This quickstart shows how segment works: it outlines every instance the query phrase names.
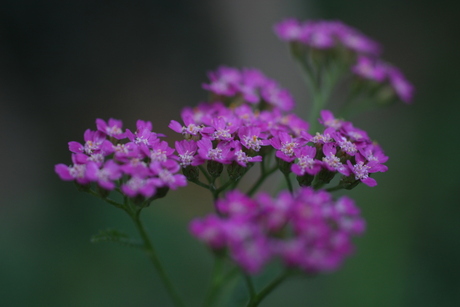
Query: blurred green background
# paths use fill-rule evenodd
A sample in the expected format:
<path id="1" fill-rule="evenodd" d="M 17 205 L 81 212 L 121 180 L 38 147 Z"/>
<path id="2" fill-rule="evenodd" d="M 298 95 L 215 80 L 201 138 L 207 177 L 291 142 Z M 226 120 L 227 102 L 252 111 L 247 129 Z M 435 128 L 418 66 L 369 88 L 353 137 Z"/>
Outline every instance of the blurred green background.
<path id="1" fill-rule="evenodd" d="M 240 67 L 257 67 L 289 89 L 295 96 L 301 113 L 307 110 L 308 96 L 297 70 L 288 55 L 286 46 L 275 38 L 271 26 L 285 17 L 340 19 L 382 43 L 386 60 L 401 68 L 417 89 L 413 106 L 400 104 L 380 112 L 371 112 L 353 121 L 380 143 L 389 157 L 389 173 L 377 175 L 379 184 L 376 188 L 358 187 L 351 193 L 362 209 L 368 223 L 368 233 L 356 240 L 357 250 L 340 271 L 310 279 L 287 281 L 260 306 L 460 306 L 460 233 L 459 229 L 460 205 L 458 170 L 460 95 L 458 41 L 460 26 L 459 5 L 449 1 L 404 1 L 324 0 L 320 1 L 230 0 L 200 1 L 104 1 L 2 0 L 0 7 L 0 170 L 0 306 L 170 306 L 170 302 L 146 258 L 140 251 L 109 243 L 91 244 L 88 239 L 99 230 L 114 227 L 136 235 L 128 217 L 114 208 L 77 191 L 71 183 L 61 182 L 52 170 L 57 163 L 70 163 L 67 141 L 82 141 L 84 129 L 95 128 L 94 118 L 120 118 L 131 129 L 137 119 L 152 120 L 155 131 L 172 135 L 167 127 L 171 119 L 178 120 L 181 107 L 196 104 L 207 97 L 200 84 L 206 81 L 206 72 L 222 64 Z M 192 306 L 198 306 L 206 290 L 212 259 L 203 246 L 191 238 L 187 231 L 187 223 L 192 217 L 205 214 L 211 207 L 211 197 L 194 185 L 173 192 L 144 212 L 144 221 L 172 278 Z"/>

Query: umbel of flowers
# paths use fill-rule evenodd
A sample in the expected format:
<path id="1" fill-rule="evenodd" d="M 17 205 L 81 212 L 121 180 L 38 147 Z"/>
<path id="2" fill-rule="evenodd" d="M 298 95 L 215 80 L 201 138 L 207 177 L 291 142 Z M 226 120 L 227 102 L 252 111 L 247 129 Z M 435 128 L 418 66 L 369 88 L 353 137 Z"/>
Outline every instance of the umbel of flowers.
<path id="1" fill-rule="evenodd" d="M 334 202 L 331 195 L 323 190 L 316 191 L 306 186 L 293 195 L 286 191 L 281 192 L 277 197 L 273 198 L 267 193 L 261 192 L 253 199 L 237 190 L 228 192 L 226 197 L 216 201 L 219 214 L 213 213 L 202 219 L 196 219 L 191 223 L 190 228 L 193 234 L 215 250 L 227 249 L 231 258 L 246 271 L 252 274 L 260 271 L 263 266 L 275 257 L 280 257 L 287 267 L 300 269 L 306 273 L 313 273 L 333 270 L 339 267 L 345 257 L 352 252 L 351 236 L 363 233 L 365 226 L 364 220 L 360 217 L 360 211 L 351 199 L 343 197 Z"/>
<path id="2" fill-rule="evenodd" d="M 69 142 L 72 165 L 55 165 L 55 171 L 62 180 L 74 181 L 81 190 L 90 193 L 127 212 L 134 222 L 143 241 L 142 247 L 156 268 L 163 283 L 176 306 L 184 306 L 183 302 L 166 273 L 140 220 L 140 212 L 157 198 L 165 197 L 170 189 L 175 190 L 191 182 L 211 192 L 214 210 L 206 216 L 192 220 L 189 226 L 191 234 L 210 248 L 218 264 L 223 261 L 243 272 L 249 289 L 248 306 L 255 306 L 282 281 L 293 273 L 307 275 L 336 270 L 353 251 L 352 237 L 364 233 L 365 222 L 353 200 L 345 196 L 335 199 L 330 192 L 342 189 L 351 190 L 361 183 L 369 187 L 378 185 L 373 173 L 387 172 L 387 157 L 380 146 L 363 130 L 325 108 L 338 82 L 350 80 L 350 90 L 338 114 L 351 114 L 354 109 L 379 106 L 398 99 L 408 103 L 412 100 L 413 88 L 398 69 L 380 59 L 381 47 L 371 39 L 341 22 L 317 21 L 302 22 L 289 18 L 275 26 L 275 33 L 283 40 L 289 42 L 292 54 L 301 66 L 312 96 L 312 105 L 309 122 L 292 112 L 295 106 L 292 95 L 275 81 L 254 68 L 240 69 L 222 66 L 209 73 L 209 81 L 202 85 L 210 97 L 196 106 L 183 108 L 179 121 L 171 120 L 168 128 L 184 137 L 171 147 L 161 134 L 153 132 L 152 122 L 139 120 L 135 130 L 124 129 L 121 119 L 96 119 L 96 129 L 84 132 L 84 143 Z M 262 290 L 255 289 L 250 276 L 258 274 L 274 259 L 279 259 L 285 270 Z M 205 304 L 210 306 L 218 301 L 218 295 L 232 274 L 216 269 Z M 287 188 L 272 194 L 258 190 L 269 176 L 276 173 L 282 174 Z M 249 186 L 238 188 L 240 180 L 253 166 L 258 166 L 259 177 Z M 117 232 L 100 233 L 95 239 L 116 241 L 133 245 L 126 237 Z"/>
<path id="3" fill-rule="evenodd" d="M 62 180 L 75 180 L 77 184 L 84 187 L 93 182 L 97 185 L 99 191 L 104 191 L 103 194 L 116 189 L 123 194 L 139 203 L 143 203 L 156 197 L 163 196 L 170 189 L 175 189 L 186 185 L 186 178 L 181 174 L 177 174 L 180 168 L 174 149 L 169 147 L 166 141 L 162 141 L 157 133 L 152 132 L 152 124 L 141 120 L 137 121 L 137 128 L 135 132 L 128 130 L 122 131 L 122 121 L 111 119 L 107 123 L 101 119 L 96 119 L 97 131 L 87 130 L 84 135 L 84 144 L 76 142 L 69 142 L 69 149 L 72 153 L 72 159 L 73 165 L 69 166 L 62 164 L 56 165 L 55 170 Z"/>

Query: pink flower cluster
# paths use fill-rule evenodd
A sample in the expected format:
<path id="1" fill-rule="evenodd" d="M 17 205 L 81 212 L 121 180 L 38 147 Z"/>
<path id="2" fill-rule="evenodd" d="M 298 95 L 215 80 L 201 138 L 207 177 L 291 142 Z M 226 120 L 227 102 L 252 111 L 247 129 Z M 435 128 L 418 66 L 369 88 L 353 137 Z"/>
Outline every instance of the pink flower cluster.
<path id="1" fill-rule="evenodd" d="M 317 49 L 332 49 L 341 46 L 353 52 L 376 55 L 380 54 L 381 50 L 380 45 L 357 30 L 339 21 L 311 21 L 301 22 L 295 19 L 291 18 L 278 23 L 274 27 L 275 32 L 281 40 L 300 43 L 309 47 Z"/>
<path id="2" fill-rule="evenodd" d="M 366 132 L 354 127 L 351 122 L 336 119 L 330 111 L 325 110 L 321 111 L 322 123 L 326 128 L 323 133 L 318 133 L 313 136 L 307 133 L 309 124 L 293 114 L 284 115 L 281 109 L 275 107 L 270 110 L 260 110 L 256 108 L 260 103 L 256 105 L 242 102 L 238 105 L 231 103 L 229 108 L 219 101 L 211 103 L 202 103 L 195 108 L 185 108 L 181 115 L 184 124 L 172 120 L 169 127 L 184 136 L 185 140 L 176 142 L 176 147 L 179 157 L 179 162 L 182 167 L 201 165 L 207 161 L 213 161 L 223 164 L 228 164 L 235 162 L 245 168 L 249 162 L 260 162 L 267 151 L 260 151 L 264 147 L 275 150 L 278 158 L 288 163 L 289 169 L 298 176 L 315 176 L 322 170 L 341 174 L 348 177 L 348 183 L 359 181 L 369 186 L 374 186 L 378 183 L 370 177 L 371 173 L 388 171 L 384 164 L 388 159 L 379 146 L 371 141 Z"/>
<path id="3" fill-rule="evenodd" d="M 245 70 L 241 72 L 234 68 L 222 67 L 210 74 L 213 83 L 204 86 L 214 91 L 227 100 L 227 105 L 222 102 L 201 103 L 196 108 L 185 108 L 181 114 L 183 125 L 173 119 L 169 126 L 174 131 L 182 134 L 186 140 L 176 142 L 176 149 L 179 155 L 179 160 L 182 167 L 201 165 L 207 161 L 213 161 L 223 164 L 229 164 L 234 162 L 245 168 L 249 162 L 262 162 L 261 148 L 271 145 L 270 139 L 281 133 L 288 133 L 299 137 L 301 133 L 309 128 L 307 123 L 294 114 L 286 114 L 282 111 L 293 107 L 294 102 L 289 98 L 289 106 L 285 103 L 274 103 L 275 99 L 269 100 L 270 96 L 264 96 L 264 89 L 255 87 L 251 98 L 245 98 L 242 92 L 241 78 L 245 79 L 248 85 L 249 76 L 255 77 L 253 84 L 274 84 L 274 81 L 270 81 L 259 72 L 252 70 Z M 213 86 L 224 79 L 226 80 L 225 91 L 218 91 Z M 277 90 L 280 95 L 275 97 L 291 97 L 286 90 Z"/>
<path id="4" fill-rule="evenodd" d="M 356 75 L 365 80 L 369 80 L 377 83 L 388 84 L 396 94 L 402 102 L 410 103 L 412 100 L 414 92 L 414 87 L 405 77 L 399 69 L 389 64 L 378 58 L 373 58 L 365 56 L 359 56 L 356 63 L 352 68 L 352 72 Z"/>
<path id="5" fill-rule="evenodd" d="M 361 218 L 359 209 L 350 198 L 344 197 L 334 201 L 329 193 L 322 191 L 315 191 L 310 188 L 302 188 L 293 196 L 285 191 L 281 192 L 277 198 L 272 198 L 266 193 L 260 193 L 253 199 L 236 190 L 228 193 L 225 198 L 218 200 L 217 206 L 221 215 L 211 214 L 205 217 L 193 220 L 190 224 L 190 229 L 193 235 L 206 244 L 213 250 L 227 250 L 231 258 L 240 266 L 249 273 L 254 274 L 258 272 L 272 259 L 278 257 L 282 259 L 286 266 L 299 269 L 309 273 L 314 273 L 336 269 L 353 250 L 351 238 L 364 232 L 365 228 L 365 221 Z"/>
<path id="6" fill-rule="evenodd" d="M 323 133 L 317 133 L 313 137 L 304 131 L 301 138 L 294 138 L 286 134 L 281 134 L 280 142 L 276 139 L 272 140 L 273 145 L 277 150 L 276 156 L 287 162 L 294 162 L 290 168 L 297 176 L 314 175 L 318 174 L 322 170 L 326 170 L 333 173 L 339 173 L 347 177 L 347 182 L 352 183 L 358 181 L 372 187 L 377 185 L 376 179 L 370 177 L 370 173 L 381 172 L 385 172 L 388 168 L 383 164 L 389 159 L 384 154 L 380 146 L 372 142 L 365 131 L 357 128 L 350 122 L 335 118 L 331 111 L 323 110 L 321 113 L 321 118 L 320 122 L 326 127 Z"/>
<path id="7" fill-rule="evenodd" d="M 414 87 L 405 77 L 399 69 L 385 62 L 379 58 L 381 51 L 379 44 L 353 28 L 338 21 L 313 21 L 301 22 L 292 18 L 283 21 L 275 25 L 274 29 L 276 34 L 281 40 L 302 45 L 312 49 L 325 50 L 344 48 L 349 51 L 357 57 L 356 63 L 351 70 L 355 75 L 365 80 L 370 80 L 385 85 L 389 85 L 399 99 L 407 103 L 411 103 L 414 92 Z"/>
<path id="8" fill-rule="evenodd" d="M 137 129 L 133 132 L 128 129 L 123 132 L 121 120 L 111 119 L 107 122 L 96 119 L 97 131 L 85 130 L 83 144 L 76 142 L 69 142 L 69 149 L 72 153 L 72 159 L 73 165 L 68 166 L 63 164 L 56 165 L 55 170 L 62 180 L 73 181 L 81 185 L 87 185 L 94 181 L 101 188 L 109 191 L 119 187 L 121 192 L 131 198 L 138 197 L 149 198 L 155 196 L 159 188 L 174 189 L 186 185 L 186 178 L 182 175 L 177 173 L 180 169 L 174 149 L 169 147 L 167 142 L 160 140 L 160 135 L 152 131 L 152 124 L 141 120 L 137 121 Z"/>
<path id="9" fill-rule="evenodd" d="M 293 109 L 295 104 L 292 95 L 285 89 L 281 88 L 276 81 L 267 77 L 257 69 L 247 69 L 239 70 L 231 67 L 221 66 L 215 71 L 209 72 L 209 78 L 211 82 L 208 84 L 203 84 L 203 88 L 216 95 L 218 100 L 224 100 L 221 98 L 228 97 L 233 98 L 239 97 L 248 103 L 253 104 L 264 103 L 280 109 L 284 111 L 289 111 Z"/>

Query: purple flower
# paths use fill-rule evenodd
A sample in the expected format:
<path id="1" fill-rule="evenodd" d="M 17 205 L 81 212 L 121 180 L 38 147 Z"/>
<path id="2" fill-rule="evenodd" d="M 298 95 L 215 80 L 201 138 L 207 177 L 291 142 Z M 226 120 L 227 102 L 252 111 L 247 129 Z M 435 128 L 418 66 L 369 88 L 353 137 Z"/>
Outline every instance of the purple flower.
<path id="1" fill-rule="evenodd" d="M 235 101 L 241 104 L 241 100 L 247 103 L 253 104 L 257 104 L 262 101 L 275 108 L 278 108 L 284 111 L 288 111 L 294 109 L 294 101 L 292 96 L 287 90 L 280 87 L 277 82 L 266 77 L 263 73 L 256 69 L 244 69 L 240 71 L 234 68 L 221 66 L 216 71 L 209 73 L 211 84 L 203 84 L 203 88 L 217 95 L 232 98 L 230 101 Z M 178 126 L 173 129 L 178 131 Z M 218 114 L 222 116 L 224 114 Z"/>
<path id="2" fill-rule="evenodd" d="M 385 163 L 388 159 L 388 158 L 389 157 L 384 155 L 383 151 L 379 145 L 375 143 L 373 143 L 359 149 L 360 154 L 368 161 L 372 162 L 373 161 L 377 162 L 381 164 Z"/>
<path id="3" fill-rule="evenodd" d="M 359 180 L 368 186 L 373 187 L 377 185 L 376 180 L 368 176 L 370 173 L 381 172 L 385 172 L 389 169 L 386 166 L 381 164 L 376 161 L 367 162 L 364 157 L 357 153 L 356 157 L 356 164 L 352 164 L 348 159 L 347 163 L 352 173 L 354 174 L 355 180 Z"/>
<path id="4" fill-rule="evenodd" d="M 190 165 L 195 166 L 200 165 L 204 163 L 204 161 L 201 157 L 197 155 L 197 150 L 198 148 L 195 141 L 191 140 L 185 140 L 176 142 L 175 145 L 179 158 L 179 162 L 180 166 L 184 167 L 184 168 Z"/>
<path id="5" fill-rule="evenodd" d="M 353 156 L 358 152 L 358 148 L 356 144 L 350 141 L 344 136 L 340 133 L 337 133 L 337 132 L 332 134 L 333 138 L 342 151 L 351 156 Z"/>
<path id="6" fill-rule="evenodd" d="M 390 83 L 397 96 L 405 103 L 411 103 L 413 98 L 414 92 L 414 88 L 412 84 L 405 78 L 401 71 L 394 67 L 389 67 L 387 71 Z"/>
<path id="7" fill-rule="evenodd" d="M 143 152 L 146 157 L 150 158 L 151 163 L 163 163 L 171 159 L 172 155 L 173 154 L 175 150 L 173 148 L 169 147 L 168 143 L 165 141 L 160 141 L 159 138 L 156 142 L 151 145 L 151 150 L 146 147 L 141 147 L 141 151 Z"/>
<path id="8" fill-rule="evenodd" d="M 380 54 L 381 49 L 378 43 L 369 38 L 350 26 L 344 24 L 338 21 L 328 21 L 324 20 L 301 22 L 292 18 L 282 21 L 274 26 L 275 33 L 282 40 L 290 42 L 298 42 L 315 49 L 325 49 L 336 48 L 339 44 L 351 51 L 355 53 L 376 55 Z"/>
<path id="9" fill-rule="evenodd" d="M 334 31 L 333 25 L 328 22 L 324 21 L 320 21 L 313 23 L 307 23 L 304 28 L 303 42 L 311 47 L 319 49 L 327 49 L 331 48 L 335 46 Z"/>
<path id="10" fill-rule="evenodd" d="M 135 133 L 132 133 L 128 128 L 126 131 L 126 135 L 130 141 L 138 145 L 150 147 L 156 142 L 158 136 L 157 133 L 152 132 L 152 123 L 147 121 L 138 120 L 136 125 L 137 129 Z"/>
<path id="11" fill-rule="evenodd" d="M 234 191 L 229 191 L 226 195 L 226 197 L 217 201 L 216 206 L 218 209 L 220 214 L 228 216 L 241 216 L 250 217 L 257 212 L 258 205 L 257 202 L 249 198 L 241 192 L 237 190 L 232 190 Z"/>
<path id="12" fill-rule="evenodd" d="M 229 141 L 233 140 L 233 133 L 238 130 L 239 126 L 239 122 L 235 119 L 220 117 L 218 117 L 213 119 L 212 124 L 213 130 L 214 130 L 210 136 L 211 140 L 214 140 Z"/>
<path id="13" fill-rule="evenodd" d="M 89 129 L 87 129 L 84 134 L 85 145 L 82 145 L 77 142 L 72 142 L 74 141 L 68 143 L 70 151 L 76 153 L 85 153 L 89 155 L 100 152 L 102 149 L 106 152 L 110 151 L 112 145 L 110 141 L 106 140 L 106 135 L 99 131 L 92 131 Z"/>
<path id="14" fill-rule="evenodd" d="M 371 141 L 369 137 L 365 131 L 357 128 L 353 126 L 354 125 L 350 122 L 344 122 L 342 126 L 341 133 L 352 141 L 358 144 L 367 144 L 371 143 Z"/>
<path id="15" fill-rule="evenodd" d="M 174 189 L 185 186 L 187 182 L 185 176 L 176 173 L 181 169 L 178 161 L 182 159 L 174 154 L 175 149 L 169 147 L 168 143 L 159 139 L 160 134 L 151 131 L 152 127 L 151 122 L 138 120 L 136 126 L 136 133 L 127 130 L 124 140 L 120 137 L 123 135 L 117 132 L 121 128 L 122 122 L 110 118 L 108 123 L 99 119 L 95 122 L 100 130 L 96 131 L 86 130 L 84 135 L 85 145 L 76 142 L 69 142 L 69 149 L 73 152 L 72 157 L 73 165 L 69 166 L 59 164 L 55 166 L 55 171 L 62 180 L 75 180 L 78 184 L 87 185 L 94 182 L 100 187 L 106 190 L 116 190 L 131 198 L 140 197 L 149 198 L 155 195 L 157 188 L 164 187 Z M 115 145 L 106 139 L 107 136 L 119 138 Z M 194 148 L 195 154 L 197 149 L 195 143 Z M 197 159 L 193 163 L 197 163 L 201 159 Z M 123 177 L 123 182 L 118 181 Z"/>
<path id="16" fill-rule="evenodd" d="M 284 191 L 279 194 L 277 198 L 273 199 L 268 193 L 260 192 L 256 197 L 258 204 L 259 204 L 262 216 L 260 218 L 262 222 L 265 226 L 270 234 L 276 234 L 284 228 L 289 221 L 291 217 L 290 217 L 294 199 L 290 192 Z"/>
<path id="17" fill-rule="evenodd" d="M 122 126 L 123 125 L 121 120 L 117 120 L 112 118 L 110 118 L 107 124 L 104 120 L 100 119 L 96 119 L 96 125 L 98 130 L 102 132 L 111 137 L 113 137 L 117 139 L 121 139 L 125 138 L 125 133 L 123 133 Z"/>
<path id="18" fill-rule="evenodd" d="M 242 80 L 238 87 L 238 91 L 242 96 L 247 103 L 255 104 L 259 103 L 261 98 L 259 94 L 260 88 L 264 86 L 268 79 L 263 73 L 256 69 L 242 69 Z"/>
<path id="19" fill-rule="evenodd" d="M 378 61 L 364 56 L 358 57 L 356 65 L 352 67 L 352 72 L 361 77 L 365 79 L 372 80 L 378 82 L 383 82 L 386 77 L 386 69 L 385 65 Z"/>
<path id="20" fill-rule="evenodd" d="M 129 197 L 133 198 L 137 196 L 142 196 L 146 198 L 153 196 L 156 192 L 156 186 L 153 179 L 148 178 L 144 178 L 137 176 L 133 176 L 122 185 L 121 188 L 122 192 Z"/>
<path id="21" fill-rule="evenodd" d="M 150 167 L 155 178 L 152 179 L 152 182 L 158 187 L 167 187 L 174 190 L 179 187 L 186 186 L 187 180 L 185 176 L 181 174 L 175 174 L 179 171 L 180 167 L 178 163 L 172 160 L 169 160 L 164 163 L 160 165 L 161 164 L 151 164 Z"/>
<path id="22" fill-rule="evenodd" d="M 276 257 L 280 257 L 286 266 L 300 269 L 308 273 L 314 273 L 336 269 L 353 250 L 351 238 L 364 232 L 366 222 L 361 218 L 359 210 L 351 199 L 344 197 L 334 201 L 329 193 L 322 191 L 315 191 L 310 188 L 302 188 L 294 195 L 286 191 L 281 192 L 277 197 L 273 198 L 268 193 L 260 193 L 253 199 L 237 191 L 229 192 L 216 203 L 222 215 L 211 214 L 204 218 L 193 220 L 190 225 L 190 230 L 193 235 L 213 249 L 226 250 L 232 260 L 250 274 L 256 274 L 270 261 Z"/>
<path id="23" fill-rule="evenodd" d="M 283 21 L 276 24 L 275 23 L 274 30 L 275 32 L 279 38 L 285 41 L 291 42 L 296 41 L 300 41 L 303 35 L 303 27 L 299 21 L 293 18 L 290 18 Z"/>
<path id="24" fill-rule="evenodd" d="M 323 152 L 325 156 L 325 157 L 322 158 L 322 165 L 330 171 L 336 171 L 346 176 L 348 176 L 350 172 L 346 166 L 341 162 L 340 158 L 335 155 L 336 153 L 336 149 L 334 145 L 329 143 L 324 145 L 323 146 Z"/>
<path id="25" fill-rule="evenodd" d="M 280 124 L 284 126 L 286 126 L 288 132 L 290 132 L 297 137 L 302 136 L 308 140 L 312 137 L 306 132 L 309 128 L 309 124 L 301 118 L 297 116 L 297 115 L 293 113 L 290 113 L 285 116 L 283 116 L 280 120 Z"/>
<path id="26" fill-rule="evenodd" d="M 378 43 L 359 32 L 357 30 L 343 24 L 342 25 L 341 29 L 338 29 L 338 36 L 341 43 L 346 47 L 358 53 L 361 53 L 375 55 L 379 55 L 381 52 L 381 48 Z"/>
<path id="27" fill-rule="evenodd" d="M 248 156 L 247 153 L 242 150 L 242 147 L 239 141 L 234 141 L 232 147 L 235 149 L 233 150 L 234 156 L 234 160 L 240 165 L 244 167 L 247 167 L 247 163 L 254 162 L 261 162 L 262 160 L 262 156 Z"/>
<path id="28" fill-rule="evenodd" d="M 297 159 L 296 163 L 292 164 L 291 168 L 292 172 L 298 176 L 302 176 L 306 174 L 314 175 L 318 173 L 321 169 L 321 164 L 319 160 L 315 160 L 316 152 L 316 148 L 307 145 L 299 149 L 295 149 L 295 155 Z"/>
<path id="29" fill-rule="evenodd" d="M 246 127 L 241 127 L 238 132 L 238 135 L 240 139 L 242 145 L 248 149 L 254 150 L 254 151 L 258 152 L 261 148 L 261 146 L 265 146 L 269 144 L 270 143 L 269 141 L 264 138 L 266 138 L 261 132 L 261 131 L 260 127 L 253 126 L 249 127 L 245 126 Z"/>
<path id="30" fill-rule="evenodd" d="M 106 190 L 112 190 L 116 187 L 114 182 L 122 177 L 122 173 L 119 165 L 112 160 L 108 160 L 101 169 L 97 168 L 91 167 L 87 169 L 87 177 L 93 181 L 97 182 L 99 186 Z"/>
<path id="31" fill-rule="evenodd" d="M 91 178 L 88 178 L 88 172 L 92 173 L 93 172 L 97 171 L 98 167 L 95 162 L 90 161 L 84 164 L 79 164 L 77 160 L 77 154 L 72 154 L 72 160 L 74 164 L 70 166 L 67 166 L 63 164 L 59 164 L 55 165 L 55 171 L 59 176 L 63 180 L 67 181 L 71 181 L 75 180 L 79 184 L 84 185 L 88 184 L 92 181 Z"/>
<path id="32" fill-rule="evenodd" d="M 233 245 L 230 250 L 231 257 L 246 271 L 251 274 L 255 274 L 259 272 L 262 268 L 270 259 L 272 255 L 268 241 L 265 237 L 261 235 L 259 236 L 255 235 L 254 237 L 244 241 Z M 240 227 L 240 225 L 235 225 L 235 227 Z M 227 231 L 232 231 L 235 229 L 231 229 Z"/>
<path id="33" fill-rule="evenodd" d="M 277 149 L 276 156 L 281 159 L 287 162 L 292 162 L 295 158 L 295 154 L 294 150 L 305 144 L 306 142 L 293 137 L 287 133 L 283 131 L 278 131 L 280 132 L 276 133 L 272 139 L 270 139 L 272 146 Z"/>
<path id="34" fill-rule="evenodd" d="M 117 145 L 113 147 L 114 152 L 114 156 L 116 160 L 124 162 L 128 161 L 133 158 L 137 158 L 141 156 L 141 152 L 139 148 L 135 143 L 129 142 L 130 143 L 122 144 L 117 144 Z"/>
<path id="35" fill-rule="evenodd" d="M 231 163 L 232 157 L 232 151 L 231 153 L 232 146 L 232 142 L 219 142 L 215 149 L 210 139 L 203 139 L 197 142 L 198 148 L 198 152 L 201 158 L 205 160 L 210 160 L 219 162 L 223 164 L 227 164 Z"/>
<path id="36" fill-rule="evenodd" d="M 202 84 L 203 88 L 212 92 L 219 95 L 229 96 L 233 96 L 237 93 L 238 85 L 241 79 L 241 74 L 237 69 L 224 66 L 220 66 L 216 71 L 208 73 L 209 79 L 210 77 L 211 83 L 209 84 Z"/>
<path id="37" fill-rule="evenodd" d="M 280 88 L 277 82 L 273 81 L 267 81 L 261 89 L 261 96 L 267 103 L 284 111 L 289 111 L 293 109 L 295 105 L 294 99 L 288 91 L 284 89 Z"/>
<path id="38" fill-rule="evenodd" d="M 226 238 L 225 233 L 223 228 L 224 224 L 222 222 L 220 218 L 215 215 L 210 215 L 204 218 L 192 220 L 189 226 L 190 232 L 196 237 L 208 245 L 213 249 L 220 249 L 226 246 Z"/>
<path id="39" fill-rule="evenodd" d="M 323 133 L 316 132 L 316 135 L 310 139 L 310 141 L 316 144 L 325 144 L 333 142 L 335 140 L 331 137 L 335 133 L 335 129 L 331 127 L 330 127 L 326 129 L 325 129 Z"/>
<path id="40" fill-rule="evenodd" d="M 321 110 L 320 114 L 321 118 L 319 121 L 322 125 L 328 128 L 333 128 L 334 130 L 338 130 L 341 128 L 344 121 L 341 119 L 339 119 L 335 118 L 332 112 L 328 110 Z"/>
<path id="41" fill-rule="evenodd" d="M 185 124 L 185 126 L 183 126 L 178 122 L 172 119 L 168 127 L 175 131 L 176 132 L 181 133 L 187 139 L 191 138 L 193 136 L 198 136 L 203 132 L 211 133 L 213 131 L 212 128 L 205 128 L 202 124 L 198 124 L 195 120 L 191 114 L 185 113 L 182 117 Z"/>

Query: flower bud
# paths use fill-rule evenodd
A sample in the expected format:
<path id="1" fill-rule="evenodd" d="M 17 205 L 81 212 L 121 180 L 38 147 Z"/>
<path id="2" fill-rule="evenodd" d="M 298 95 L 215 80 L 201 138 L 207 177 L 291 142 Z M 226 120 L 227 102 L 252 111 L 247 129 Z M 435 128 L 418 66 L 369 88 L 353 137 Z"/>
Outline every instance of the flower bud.
<path id="1" fill-rule="evenodd" d="M 354 178 L 356 177 L 352 175 L 350 176 L 342 176 L 341 180 L 340 181 L 340 186 L 341 186 L 345 189 L 350 190 L 356 187 L 361 181 Z"/>
<path id="2" fill-rule="evenodd" d="M 310 186 L 315 176 L 307 173 L 304 174 L 306 175 L 301 176 L 297 176 L 297 180 L 300 186 L 307 187 L 305 186 Z"/>
<path id="3" fill-rule="evenodd" d="M 324 184 L 328 184 L 334 177 L 337 172 L 330 171 L 326 169 L 322 169 L 318 174 L 318 181 Z"/>
<path id="4" fill-rule="evenodd" d="M 207 163 L 207 169 L 210 175 L 214 178 L 216 178 L 220 176 L 223 170 L 223 164 L 216 161 L 210 160 Z"/>
<path id="5" fill-rule="evenodd" d="M 284 160 L 277 158 L 279 168 L 281 172 L 285 175 L 287 175 L 291 173 L 291 168 L 292 162 L 288 162 Z"/>
<path id="6" fill-rule="evenodd" d="M 188 165 L 187 167 L 183 168 L 182 169 L 183 174 L 184 174 L 188 181 L 192 181 L 192 182 L 198 179 L 199 175 L 199 168 L 195 166 Z"/>
<path id="7" fill-rule="evenodd" d="M 248 165 L 248 167 L 243 167 L 234 161 L 229 165 L 227 167 L 227 172 L 229 176 L 232 181 L 236 181 L 238 180 L 245 174 L 250 165 Z"/>

